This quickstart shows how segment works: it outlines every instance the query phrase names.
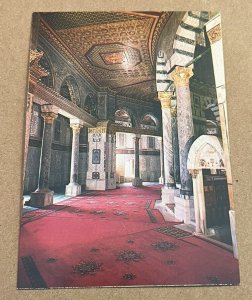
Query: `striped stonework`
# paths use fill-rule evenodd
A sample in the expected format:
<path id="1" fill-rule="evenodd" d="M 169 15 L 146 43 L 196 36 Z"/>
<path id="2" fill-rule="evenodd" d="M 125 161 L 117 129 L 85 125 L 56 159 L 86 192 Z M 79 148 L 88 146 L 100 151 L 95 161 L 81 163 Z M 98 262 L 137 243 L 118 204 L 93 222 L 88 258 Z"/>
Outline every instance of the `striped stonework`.
<path id="1" fill-rule="evenodd" d="M 170 81 L 167 79 L 166 62 L 167 61 L 165 53 L 163 51 L 159 51 L 156 64 L 156 81 L 157 91 L 166 91 Z"/>
<path id="2" fill-rule="evenodd" d="M 174 53 L 167 61 L 166 66 L 166 70 L 168 74 L 175 65 L 184 66 L 190 62 L 193 58 L 196 44 L 205 45 L 204 32 L 204 25 L 208 20 L 208 13 L 206 12 L 191 11 L 186 13 L 182 21 L 177 30 L 175 38 L 173 45 L 173 49 Z"/>

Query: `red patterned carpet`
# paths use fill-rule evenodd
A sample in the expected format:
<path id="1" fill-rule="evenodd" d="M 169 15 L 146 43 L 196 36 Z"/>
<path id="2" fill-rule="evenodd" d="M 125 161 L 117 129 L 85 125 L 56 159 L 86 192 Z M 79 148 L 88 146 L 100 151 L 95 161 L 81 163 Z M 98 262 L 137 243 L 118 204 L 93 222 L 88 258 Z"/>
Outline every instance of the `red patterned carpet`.
<path id="1" fill-rule="evenodd" d="M 139 188 L 125 187 L 116 190 L 103 192 L 87 192 L 87 194 L 64 201 L 46 208 L 26 213 L 23 217 L 20 235 L 20 247 L 18 281 L 18 288 L 86 287 L 95 286 L 165 285 L 228 284 L 238 284 L 239 280 L 238 263 L 228 251 L 193 236 L 179 238 L 159 232 L 159 228 L 171 227 L 177 223 L 166 223 L 159 212 L 153 208 L 156 199 L 160 199 L 160 186 L 153 185 Z"/>

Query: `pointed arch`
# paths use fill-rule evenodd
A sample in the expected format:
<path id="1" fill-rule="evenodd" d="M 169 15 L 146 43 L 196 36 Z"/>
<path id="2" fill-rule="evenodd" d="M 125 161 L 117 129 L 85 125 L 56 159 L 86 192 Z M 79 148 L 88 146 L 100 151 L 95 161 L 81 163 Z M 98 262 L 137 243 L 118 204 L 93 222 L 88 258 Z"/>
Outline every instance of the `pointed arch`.
<path id="1" fill-rule="evenodd" d="M 188 170 L 211 169 L 225 169 L 224 156 L 224 152 L 219 140 L 216 136 L 203 135 L 196 139 L 192 145 L 189 151 L 187 162 L 187 166 Z"/>

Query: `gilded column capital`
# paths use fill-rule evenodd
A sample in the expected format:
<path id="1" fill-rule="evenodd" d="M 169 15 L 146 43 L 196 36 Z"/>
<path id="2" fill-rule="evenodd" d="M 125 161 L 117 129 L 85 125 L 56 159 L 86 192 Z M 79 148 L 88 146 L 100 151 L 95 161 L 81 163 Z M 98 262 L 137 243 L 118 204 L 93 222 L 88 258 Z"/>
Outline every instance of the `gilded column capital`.
<path id="1" fill-rule="evenodd" d="M 199 173 L 199 170 L 197 169 L 191 169 L 193 170 L 189 170 L 190 175 L 191 173 L 192 178 L 196 178 Z"/>
<path id="2" fill-rule="evenodd" d="M 171 79 L 174 81 L 175 85 L 181 87 L 190 85 L 189 84 L 189 79 L 193 76 L 193 72 L 191 68 L 185 67 L 176 66 L 175 70 L 171 73 Z"/>
<path id="3" fill-rule="evenodd" d="M 141 139 L 141 135 L 139 134 L 135 134 L 135 137 L 134 135 L 133 139 L 135 142 L 140 140 Z"/>
<path id="4" fill-rule="evenodd" d="M 80 130 L 83 126 L 80 124 L 70 124 L 71 129 L 72 127 L 73 133 L 80 133 Z"/>
<path id="5" fill-rule="evenodd" d="M 172 107 L 171 106 L 171 101 L 173 93 L 173 92 L 166 91 L 160 92 L 159 90 L 158 94 L 158 98 L 160 101 L 162 108 L 163 109 Z"/>
<path id="6" fill-rule="evenodd" d="M 57 117 L 59 115 L 53 112 L 41 112 L 41 116 L 43 117 L 46 124 L 53 124 L 54 121 Z"/>
<path id="7" fill-rule="evenodd" d="M 213 44 L 218 41 L 222 38 L 221 30 L 221 26 L 222 25 L 218 24 L 217 25 L 208 31 L 207 34 L 211 45 L 212 44 Z"/>

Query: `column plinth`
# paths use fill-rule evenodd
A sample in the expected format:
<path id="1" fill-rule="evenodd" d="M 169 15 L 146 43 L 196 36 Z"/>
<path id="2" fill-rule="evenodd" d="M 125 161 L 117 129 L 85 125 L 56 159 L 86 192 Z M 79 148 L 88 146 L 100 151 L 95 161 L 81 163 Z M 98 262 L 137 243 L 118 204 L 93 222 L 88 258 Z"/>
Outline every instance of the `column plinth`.
<path id="1" fill-rule="evenodd" d="M 66 186 L 65 195 L 70 196 L 76 196 L 80 194 L 81 194 L 81 187 L 78 183 L 78 175 L 79 155 L 79 140 L 80 130 L 82 126 L 80 123 L 70 123 L 70 126 L 72 129 L 73 134 L 72 139 L 72 145 L 71 164 L 70 179 L 70 183 Z"/>
<path id="2" fill-rule="evenodd" d="M 132 181 L 132 185 L 136 187 L 142 186 L 142 179 L 140 178 L 140 174 L 139 157 L 139 145 L 140 135 L 136 135 L 134 138 L 135 146 L 135 176 L 133 180 Z"/>
<path id="3" fill-rule="evenodd" d="M 191 146 L 193 142 L 194 136 L 194 130 L 192 113 L 190 92 L 189 87 L 189 80 L 193 73 L 191 68 L 179 67 L 177 66 L 171 75 L 172 80 L 173 80 L 176 87 L 177 105 L 177 118 L 178 136 L 180 159 L 180 169 L 181 189 L 180 191 L 181 197 L 188 199 L 192 194 L 192 180 L 187 169 L 187 163 L 188 153 Z"/>
<path id="4" fill-rule="evenodd" d="M 41 115 L 44 120 L 44 124 L 42 141 L 40 161 L 39 175 L 38 186 L 37 190 L 31 194 L 30 205 L 34 207 L 42 207 L 53 204 L 53 196 L 54 192 L 49 189 L 49 177 L 50 173 L 51 155 L 51 149 L 53 134 L 53 121 L 57 118 L 57 114 L 53 111 L 48 111 L 49 105 L 45 105 L 41 107 L 42 112 Z"/>

